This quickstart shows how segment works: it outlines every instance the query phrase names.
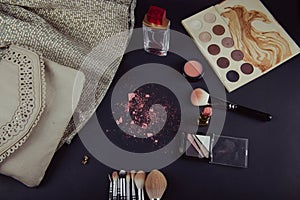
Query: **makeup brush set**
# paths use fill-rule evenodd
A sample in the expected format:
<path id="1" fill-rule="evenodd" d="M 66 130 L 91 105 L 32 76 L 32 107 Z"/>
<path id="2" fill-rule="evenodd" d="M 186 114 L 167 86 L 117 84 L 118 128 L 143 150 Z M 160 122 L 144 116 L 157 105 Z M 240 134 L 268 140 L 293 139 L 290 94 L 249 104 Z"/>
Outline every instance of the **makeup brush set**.
<path id="1" fill-rule="evenodd" d="M 145 189 L 148 196 L 150 200 L 155 199 L 161 199 L 166 189 L 167 185 L 167 181 L 164 175 L 161 171 L 157 170 L 152 170 L 148 175 L 143 171 L 141 170 L 137 172 L 135 170 L 131 170 L 129 173 L 124 170 L 120 170 L 120 172 L 114 171 L 112 175 L 108 175 L 110 183 L 109 184 L 109 200 L 145 200 L 144 189 Z"/>

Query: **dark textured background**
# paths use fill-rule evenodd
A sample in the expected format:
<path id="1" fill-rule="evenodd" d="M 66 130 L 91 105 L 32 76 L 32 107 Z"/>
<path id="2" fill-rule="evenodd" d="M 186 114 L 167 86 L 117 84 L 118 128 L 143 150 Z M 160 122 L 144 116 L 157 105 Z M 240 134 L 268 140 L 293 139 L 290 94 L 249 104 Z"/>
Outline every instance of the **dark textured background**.
<path id="1" fill-rule="evenodd" d="M 300 110 L 300 59 L 299 55 L 264 76 L 229 94 L 228 99 L 241 104 L 264 110 L 273 114 L 274 118 L 271 122 L 264 123 L 231 113 L 228 114 L 222 134 L 239 137 L 245 137 L 249 139 L 249 165 L 247 169 L 242 169 L 212 165 L 199 161 L 181 158 L 162 170 L 168 178 L 168 187 L 163 199 L 175 200 L 180 199 L 256 199 L 300 199 Z M 108 187 L 107 174 L 113 171 L 90 156 L 89 164 L 84 167 L 81 163 L 82 157 L 89 154 L 77 135 L 71 145 L 64 145 L 54 157 L 41 184 L 38 188 L 28 188 L 10 177 L 0 176 L 0 199 L 23 199 L 87 199 L 92 200 L 101 199 L 107 199 Z M 187 34 L 181 24 L 181 20 L 219 2 L 215 0 L 165 0 L 161 1 L 147 0 L 139 0 L 136 9 L 136 27 L 140 27 L 144 15 L 151 4 L 167 8 L 168 16 L 172 21 L 172 29 Z M 298 0 L 263 0 L 264 4 L 295 41 L 300 44 L 300 4 Z M 115 81 L 131 66 L 152 59 L 159 59 L 143 52 L 137 52 L 136 55 L 130 54 L 125 56 L 116 77 Z M 106 108 L 110 106 L 110 95 L 107 95 L 97 111 L 99 119 L 105 124 Z M 164 62 L 172 64 L 172 56 L 168 56 Z"/>

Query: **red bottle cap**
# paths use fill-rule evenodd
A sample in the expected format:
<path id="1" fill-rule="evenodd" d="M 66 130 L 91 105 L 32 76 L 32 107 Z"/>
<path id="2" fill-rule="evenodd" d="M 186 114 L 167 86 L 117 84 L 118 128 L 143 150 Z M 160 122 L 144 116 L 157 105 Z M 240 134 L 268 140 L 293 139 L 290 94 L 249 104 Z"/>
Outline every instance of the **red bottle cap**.
<path id="1" fill-rule="evenodd" d="M 170 23 L 169 21 L 166 17 L 166 10 L 162 8 L 155 6 L 150 6 L 150 7 L 146 15 L 145 16 L 143 23 L 147 26 L 158 27 L 164 28 L 168 27 Z"/>

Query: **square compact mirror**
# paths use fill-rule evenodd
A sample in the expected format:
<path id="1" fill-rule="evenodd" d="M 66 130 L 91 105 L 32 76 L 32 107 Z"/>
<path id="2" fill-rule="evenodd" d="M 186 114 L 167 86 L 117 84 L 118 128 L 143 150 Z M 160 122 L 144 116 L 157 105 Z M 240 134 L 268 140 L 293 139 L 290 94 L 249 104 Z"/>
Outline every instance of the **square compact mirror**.
<path id="1" fill-rule="evenodd" d="M 234 137 L 222 136 L 213 135 L 211 141 L 211 147 L 210 151 L 211 159 L 210 163 L 215 164 L 227 165 L 229 166 L 247 168 L 248 162 L 248 139 L 244 138 L 238 138 Z"/>

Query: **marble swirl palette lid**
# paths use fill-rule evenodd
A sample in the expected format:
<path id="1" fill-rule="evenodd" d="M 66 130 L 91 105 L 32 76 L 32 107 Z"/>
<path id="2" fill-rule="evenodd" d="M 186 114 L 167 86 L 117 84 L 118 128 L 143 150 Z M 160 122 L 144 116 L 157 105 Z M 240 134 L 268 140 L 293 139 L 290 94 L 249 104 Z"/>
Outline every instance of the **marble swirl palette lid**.
<path id="1" fill-rule="evenodd" d="M 219 4 L 211 7 L 192 16 L 182 21 L 182 24 L 194 40 L 197 46 L 209 62 L 211 66 L 228 91 L 230 92 L 263 75 L 299 53 L 300 49 L 297 45 L 275 19 L 259 0 L 226 0 Z"/>

